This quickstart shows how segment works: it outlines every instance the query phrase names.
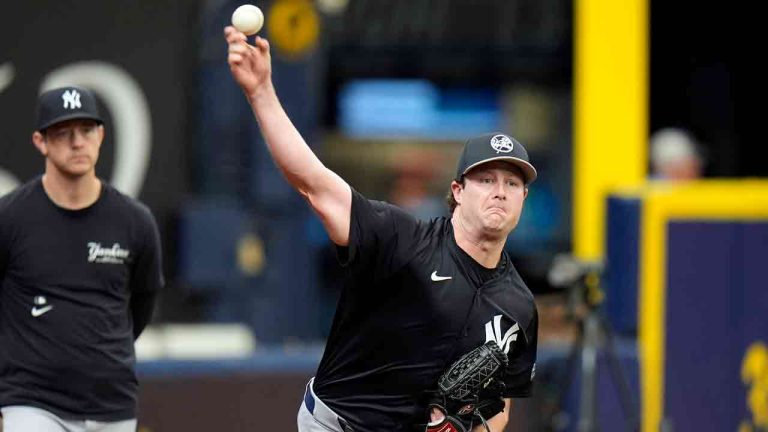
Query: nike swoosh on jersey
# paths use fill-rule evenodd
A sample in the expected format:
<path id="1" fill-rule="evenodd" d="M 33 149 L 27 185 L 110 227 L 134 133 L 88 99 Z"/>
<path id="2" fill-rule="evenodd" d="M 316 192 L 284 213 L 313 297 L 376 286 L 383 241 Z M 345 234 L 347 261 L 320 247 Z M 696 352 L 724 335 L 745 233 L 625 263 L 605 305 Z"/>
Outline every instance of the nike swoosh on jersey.
<path id="1" fill-rule="evenodd" d="M 435 270 L 433 272 L 431 275 L 431 280 L 436 282 L 441 281 L 449 280 L 453 278 L 450 276 L 438 276 Z"/>
<path id="2" fill-rule="evenodd" d="M 41 308 L 32 307 L 31 314 L 33 317 L 38 317 L 46 313 L 52 309 L 53 309 L 53 305 L 49 305 Z"/>

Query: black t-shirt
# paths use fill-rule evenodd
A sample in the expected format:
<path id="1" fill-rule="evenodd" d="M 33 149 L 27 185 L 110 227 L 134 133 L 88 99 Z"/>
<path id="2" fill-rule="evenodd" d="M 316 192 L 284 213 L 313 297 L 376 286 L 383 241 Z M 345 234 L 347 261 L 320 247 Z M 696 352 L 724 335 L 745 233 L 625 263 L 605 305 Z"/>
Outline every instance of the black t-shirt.
<path id="1" fill-rule="evenodd" d="M 338 250 L 348 274 L 314 386 L 316 394 L 332 409 L 348 421 L 355 430 L 390 432 L 410 430 L 414 423 L 425 420 L 424 391 L 435 389 L 439 375 L 457 358 L 489 340 L 494 340 L 508 354 L 509 364 L 505 375 L 506 389 L 505 397 L 528 397 L 531 391 L 537 341 L 537 311 L 532 295 L 505 253 L 497 269 L 485 269 L 456 244 L 450 219 L 440 218 L 427 222 L 418 221 L 397 207 L 381 202 L 367 200 L 353 190 L 349 246 Z"/>
<path id="2" fill-rule="evenodd" d="M 135 417 L 137 381 L 134 371 L 134 320 L 139 319 L 132 310 L 135 298 L 154 294 L 162 285 L 159 237 L 155 220 L 146 207 L 102 182 L 102 191 L 97 201 L 88 208 L 73 211 L 57 207 L 48 197 L 43 188 L 41 178 L 37 178 L 0 199 L 0 406 L 27 405 L 48 410 L 64 418 L 114 421 Z"/>

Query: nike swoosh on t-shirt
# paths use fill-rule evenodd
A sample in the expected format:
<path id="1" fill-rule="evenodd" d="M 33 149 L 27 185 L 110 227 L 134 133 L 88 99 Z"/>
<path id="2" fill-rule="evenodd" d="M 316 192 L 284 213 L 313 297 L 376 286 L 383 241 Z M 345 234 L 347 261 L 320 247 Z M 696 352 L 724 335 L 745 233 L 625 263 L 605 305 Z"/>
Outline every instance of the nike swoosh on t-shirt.
<path id="1" fill-rule="evenodd" d="M 34 307 L 32 308 L 31 313 L 33 317 L 38 317 L 46 313 L 52 309 L 54 305 L 49 305 L 38 309 L 38 308 Z"/>
<path id="2" fill-rule="evenodd" d="M 434 281 L 443 281 L 452 279 L 452 277 L 450 276 L 438 276 L 435 270 L 431 275 L 431 280 Z"/>

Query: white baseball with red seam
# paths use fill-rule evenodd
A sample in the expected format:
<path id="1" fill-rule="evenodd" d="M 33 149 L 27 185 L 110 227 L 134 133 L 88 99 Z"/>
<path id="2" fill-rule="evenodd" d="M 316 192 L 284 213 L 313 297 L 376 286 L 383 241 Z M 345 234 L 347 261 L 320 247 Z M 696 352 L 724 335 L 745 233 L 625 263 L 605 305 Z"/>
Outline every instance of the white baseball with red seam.
<path id="1" fill-rule="evenodd" d="M 264 21 L 264 16 L 260 8 L 254 5 L 246 4 L 238 7 L 234 12 L 232 16 L 232 24 L 237 30 L 249 36 L 257 33 L 262 28 Z"/>

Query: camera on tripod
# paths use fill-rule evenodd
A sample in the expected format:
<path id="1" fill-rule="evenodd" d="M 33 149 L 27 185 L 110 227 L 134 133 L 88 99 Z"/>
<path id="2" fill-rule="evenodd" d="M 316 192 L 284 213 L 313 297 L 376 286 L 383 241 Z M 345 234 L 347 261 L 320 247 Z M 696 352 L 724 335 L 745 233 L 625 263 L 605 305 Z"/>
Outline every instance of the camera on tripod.
<path id="1" fill-rule="evenodd" d="M 619 399 L 625 416 L 626 432 L 636 432 L 639 426 L 634 396 L 629 389 L 628 383 L 617 358 L 613 332 L 609 324 L 601 315 L 599 308 L 605 296 L 600 283 L 604 270 L 603 263 L 581 260 L 571 255 L 561 254 L 555 256 L 547 275 L 548 281 L 552 287 L 568 290 L 568 316 L 577 323 L 577 335 L 567 359 L 567 374 L 563 383 L 561 408 L 565 406 L 564 401 L 574 376 L 578 374 L 580 386 L 578 416 L 575 429 L 579 432 L 596 432 L 600 430 L 598 419 L 598 400 L 597 393 L 598 357 L 600 352 L 604 353 L 610 374 L 617 385 Z M 555 425 L 555 430 L 567 429 L 570 422 L 566 413 L 562 410 Z"/>
<path id="2" fill-rule="evenodd" d="M 568 254 L 559 254 L 554 257 L 547 275 L 548 282 L 553 288 L 569 290 L 569 313 L 573 315 L 584 306 L 591 310 L 600 305 L 605 297 L 600 282 L 604 268 L 602 262 L 582 260 Z"/>

